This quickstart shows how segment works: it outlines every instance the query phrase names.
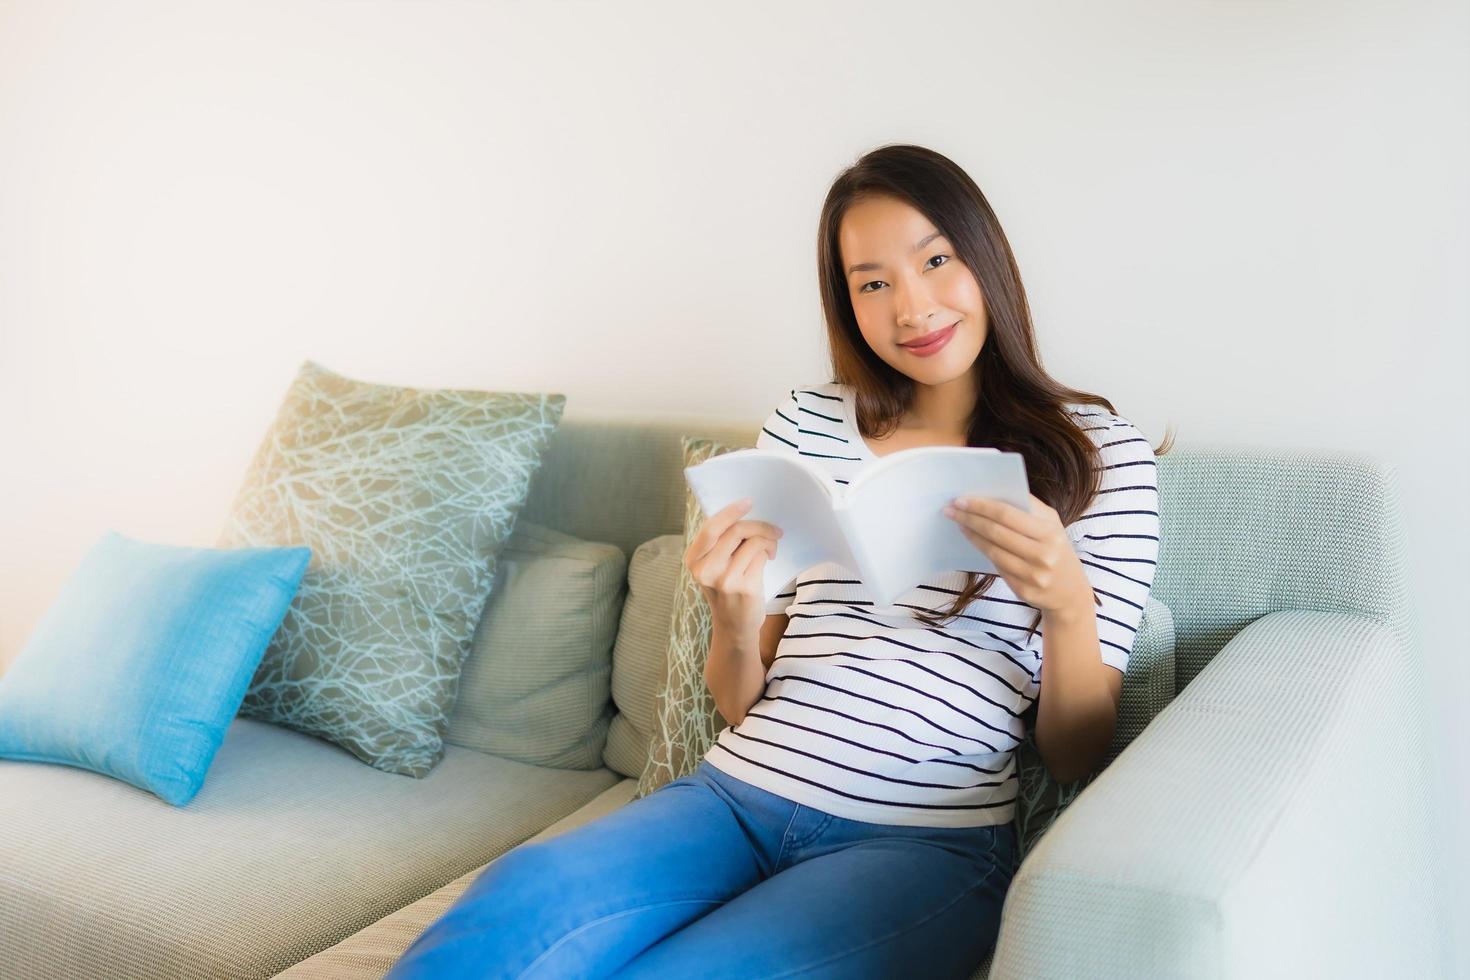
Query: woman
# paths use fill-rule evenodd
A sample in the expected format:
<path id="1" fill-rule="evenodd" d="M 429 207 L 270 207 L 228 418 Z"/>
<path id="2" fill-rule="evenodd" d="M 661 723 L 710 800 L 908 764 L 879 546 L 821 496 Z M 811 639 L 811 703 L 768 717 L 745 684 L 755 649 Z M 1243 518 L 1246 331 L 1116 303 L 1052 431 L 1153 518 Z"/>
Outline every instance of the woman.
<path id="1" fill-rule="evenodd" d="M 994 500 L 961 501 L 949 514 L 1000 574 L 956 572 L 922 583 L 887 607 L 875 603 L 849 571 L 832 563 L 807 569 L 769 603 L 761 602 L 764 563 L 776 554 L 781 528 L 741 517 L 745 502 L 711 515 L 691 541 L 684 560 L 712 609 L 712 638 L 705 678 L 727 725 L 694 772 L 579 829 L 503 854 L 406 952 L 389 977 L 968 977 L 996 942 L 1004 896 L 1017 867 L 1015 749 L 1030 730 L 1051 774 L 1068 782 L 1094 770 L 1113 734 L 1123 674 L 1153 578 L 1159 545 L 1154 450 L 1103 398 L 1052 381 L 1038 361 L 1025 294 L 1006 238 L 978 186 L 951 160 L 919 146 L 895 145 L 872 151 L 837 178 L 824 203 L 817 240 L 821 295 L 837 381 L 796 389 L 766 420 L 756 446 L 802 454 L 844 485 L 871 459 L 919 445 L 988 446 L 1023 454 L 1032 493 L 1029 512 Z"/>

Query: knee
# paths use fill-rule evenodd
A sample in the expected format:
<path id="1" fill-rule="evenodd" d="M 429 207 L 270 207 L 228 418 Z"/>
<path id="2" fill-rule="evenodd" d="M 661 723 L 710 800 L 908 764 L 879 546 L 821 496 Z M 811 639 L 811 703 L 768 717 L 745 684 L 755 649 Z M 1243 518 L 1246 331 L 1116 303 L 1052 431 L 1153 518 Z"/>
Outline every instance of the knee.
<path id="1" fill-rule="evenodd" d="M 506 852 L 492 862 L 476 882 L 478 887 L 510 888 L 531 892 L 540 890 L 554 891 L 575 866 L 562 849 L 550 846 L 554 841 L 548 840 L 521 844 Z"/>

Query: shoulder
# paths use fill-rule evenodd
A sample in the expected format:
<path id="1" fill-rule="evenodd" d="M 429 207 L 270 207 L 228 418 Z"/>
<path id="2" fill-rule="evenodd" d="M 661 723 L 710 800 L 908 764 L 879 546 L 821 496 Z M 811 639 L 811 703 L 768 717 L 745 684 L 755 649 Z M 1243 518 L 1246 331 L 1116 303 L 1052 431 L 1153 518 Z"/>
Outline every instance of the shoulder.
<path id="1" fill-rule="evenodd" d="M 819 382 L 791 387 L 763 423 L 756 442 L 758 448 L 784 448 L 799 450 L 804 439 L 816 428 L 825 428 L 842 420 L 844 399 L 842 387 L 832 382 Z"/>
<path id="2" fill-rule="evenodd" d="M 843 414 L 844 387 L 834 382 L 820 382 L 790 388 L 785 396 L 771 413 L 767 421 L 773 421 L 784 417 L 794 422 L 799 414 L 804 415 L 814 414 L 826 416 L 839 417 Z"/>
<path id="3" fill-rule="evenodd" d="M 1067 403 L 1065 407 L 1068 414 L 1081 428 L 1094 430 L 1103 429 L 1115 426 L 1131 424 L 1123 417 L 1111 412 L 1104 406 L 1080 403 Z"/>
<path id="4" fill-rule="evenodd" d="M 1158 466 L 1152 443 L 1130 420 L 1097 405 L 1069 405 L 1068 409 L 1079 428 L 1091 438 L 1097 450 L 1096 467 L 1100 471 L 1098 492 L 1088 504 L 1088 515 L 1095 515 L 1139 506 L 1156 507 L 1156 502 L 1147 502 L 1147 498 L 1156 491 Z M 1153 519 L 1157 520 L 1157 511 L 1152 509 Z M 1081 526 L 1075 522 L 1072 528 Z"/>
<path id="5" fill-rule="evenodd" d="M 1152 443 L 1130 420 L 1097 405 L 1072 405 L 1068 408 L 1079 427 L 1092 439 L 1097 450 L 1095 469 L 1100 471 L 1097 491 L 1088 502 L 1084 512 L 1066 528 L 1075 543 L 1087 532 L 1093 536 L 1115 538 L 1108 543 L 1118 555 L 1125 547 L 1134 546 L 1144 549 L 1157 546 L 1158 528 L 1157 463 Z M 1151 555 L 1140 553 L 1116 560 L 1132 562 Z M 1098 556 L 1090 552 L 1089 560 Z"/>
<path id="6" fill-rule="evenodd" d="M 1144 434 L 1128 419 L 1097 405 L 1068 403 L 1067 408 L 1068 414 L 1081 430 L 1090 437 L 1105 461 L 1123 458 L 1153 457 L 1152 445 Z"/>
<path id="7" fill-rule="evenodd" d="M 845 396 L 845 387 L 835 382 L 820 382 L 791 389 L 791 396 L 805 406 L 818 409 L 825 407 L 830 410 L 840 410 Z"/>

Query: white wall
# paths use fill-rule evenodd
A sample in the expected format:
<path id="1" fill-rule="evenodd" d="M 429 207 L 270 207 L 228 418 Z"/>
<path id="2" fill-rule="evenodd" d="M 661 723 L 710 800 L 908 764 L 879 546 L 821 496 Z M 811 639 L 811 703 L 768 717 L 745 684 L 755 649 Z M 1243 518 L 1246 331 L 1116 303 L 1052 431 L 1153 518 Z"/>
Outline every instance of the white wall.
<path id="1" fill-rule="evenodd" d="M 830 179 L 863 151 L 886 142 L 917 141 L 954 157 L 984 188 L 1016 247 L 1049 368 L 1063 381 L 1103 393 L 1157 442 L 1169 422 L 1181 438 L 1373 451 L 1401 465 L 1440 736 L 1461 757 L 1470 740 L 1466 719 L 1470 368 L 1467 10 L 1464 2 L 805 4 L 335 2 L 86 4 L 31 0 L 0 3 L 0 541 L 0 665 L 13 658 L 69 571 L 104 528 L 178 544 L 211 544 L 248 459 L 301 360 L 386 383 L 566 392 L 570 414 L 624 408 L 695 410 L 758 421 L 790 386 L 827 377 L 813 266 L 816 215 Z M 1465 763 L 1446 752 L 1444 813 L 1466 822 Z"/>

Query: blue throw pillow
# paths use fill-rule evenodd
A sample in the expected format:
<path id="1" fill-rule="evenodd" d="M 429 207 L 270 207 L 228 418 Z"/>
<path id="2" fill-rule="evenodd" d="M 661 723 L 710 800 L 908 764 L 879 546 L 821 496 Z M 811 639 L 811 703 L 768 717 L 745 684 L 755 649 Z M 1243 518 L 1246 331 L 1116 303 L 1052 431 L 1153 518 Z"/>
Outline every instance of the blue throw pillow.
<path id="1" fill-rule="evenodd" d="M 181 807 L 196 795 L 266 649 L 295 595 L 312 553 L 307 547 L 191 548 L 145 543 L 109 531 L 89 552 L 41 620 L 19 657 L 0 679 L 0 757 L 69 765 L 116 777 Z"/>

